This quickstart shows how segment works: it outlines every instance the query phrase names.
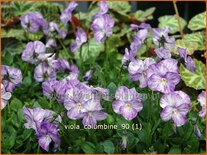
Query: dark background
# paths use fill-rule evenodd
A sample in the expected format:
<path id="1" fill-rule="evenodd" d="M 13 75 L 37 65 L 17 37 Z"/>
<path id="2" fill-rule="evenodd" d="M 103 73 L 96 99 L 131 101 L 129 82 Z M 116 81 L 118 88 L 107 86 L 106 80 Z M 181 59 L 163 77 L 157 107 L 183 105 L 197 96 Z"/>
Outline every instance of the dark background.
<path id="1" fill-rule="evenodd" d="M 158 23 L 158 20 L 157 20 L 160 16 L 167 15 L 171 15 L 175 14 L 174 8 L 173 6 L 173 2 L 157 2 L 148 1 L 144 2 L 130 2 L 132 6 L 132 7 L 131 11 L 134 12 L 137 10 L 143 10 L 147 9 L 151 7 L 156 7 L 156 9 L 153 16 L 155 18 L 152 20 L 147 21 L 147 23 L 151 24 L 152 27 L 157 27 Z M 206 6 L 205 2 L 200 2 L 197 1 L 193 2 L 178 2 L 176 3 L 178 8 L 179 13 L 181 17 L 188 21 L 195 15 L 206 10 Z M 78 2 L 79 4 L 77 10 L 85 12 L 87 12 L 87 9 L 90 4 L 90 2 Z"/>

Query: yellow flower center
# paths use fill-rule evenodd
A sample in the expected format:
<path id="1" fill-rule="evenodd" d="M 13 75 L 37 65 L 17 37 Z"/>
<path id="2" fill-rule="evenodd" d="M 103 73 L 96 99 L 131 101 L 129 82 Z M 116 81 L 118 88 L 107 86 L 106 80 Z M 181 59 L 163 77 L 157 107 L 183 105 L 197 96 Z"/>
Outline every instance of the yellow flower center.
<path id="1" fill-rule="evenodd" d="M 130 109 L 131 107 L 132 106 L 128 103 L 127 105 L 126 103 L 126 108 Z"/>
<path id="2" fill-rule="evenodd" d="M 161 80 L 162 84 L 166 84 L 166 82 L 167 82 L 165 78 L 164 78 Z"/>
<path id="3" fill-rule="evenodd" d="M 174 109 L 171 111 L 175 114 L 178 112 L 176 111 L 178 110 Z"/>
<path id="4" fill-rule="evenodd" d="M 81 107 L 81 103 L 77 103 L 77 108 L 80 109 Z"/>

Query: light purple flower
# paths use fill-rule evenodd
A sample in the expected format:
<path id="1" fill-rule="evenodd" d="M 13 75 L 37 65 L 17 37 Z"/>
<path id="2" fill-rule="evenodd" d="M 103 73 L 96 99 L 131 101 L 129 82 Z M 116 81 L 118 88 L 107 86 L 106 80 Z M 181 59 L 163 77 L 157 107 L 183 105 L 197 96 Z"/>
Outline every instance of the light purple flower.
<path id="1" fill-rule="evenodd" d="M 76 2 L 70 2 L 66 9 L 62 12 L 60 18 L 61 22 L 66 24 L 66 22 L 67 24 L 69 20 L 70 22 L 72 17 L 72 12 L 75 10 L 78 5 Z"/>
<path id="2" fill-rule="evenodd" d="M 185 124 L 186 120 L 186 116 L 187 114 L 190 110 L 190 99 L 188 95 L 181 91 L 176 91 L 168 94 L 163 95 L 160 101 L 160 105 L 163 109 L 160 114 L 162 120 L 164 121 L 168 121 L 171 119 L 172 119 L 176 126 L 179 127 Z"/>
<path id="3" fill-rule="evenodd" d="M 50 99 L 51 99 L 51 98 L 56 96 L 56 93 L 55 88 L 57 87 L 58 81 L 54 80 L 48 80 L 46 81 L 45 81 L 42 83 L 43 95 Z"/>
<path id="4" fill-rule="evenodd" d="M 39 82 L 41 82 L 49 80 L 55 80 L 56 78 L 56 74 L 55 70 L 46 64 L 45 63 L 41 63 L 37 66 L 36 67 L 34 73 L 34 79 Z"/>
<path id="5" fill-rule="evenodd" d="M 87 35 L 83 30 L 82 28 L 78 28 L 76 34 L 76 39 L 75 43 L 73 43 L 70 47 L 71 51 L 74 52 L 78 50 L 79 50 L 79 49 L 82 45 L 84 43 L 87 41 Z"/>
<path id="6" fill-rule="evenodd" d="M 38 125 L 42 122 L 45 121 L 45 122 L 49 122 L 53 121 L 55 123 L 60 122 L 62 121 L 60 116 L 55 113 L 54 112 L 50 110 L 46 110 L 41 108 L 36 108 L 30 109 L 32 108 L 26 108 L 24 107 L 22 111 L 23 111 L 23 114 L 26 120 L 26 123 L 24 124 L 25 128 L 29 129 L 33 129 L 37 132 Z"/>
<path id="7" fill-rule="evenodd" d="M 93 71 L 92 69 L 90 70 L 88 70 L 83 77 L 84 80 L 87 81 L 91 81 L 92 77 Z"/>
<path id="8" fill-rule="evenodd" d="M 196 68 L 195 63 L 191 57 L 189 56 L 187 56 L 187 49 L 179 48 L 177 49 L 179 54 L 182 59 L 183 57 L 186 66 L 189 71 L 194 72 L 195 72 Z"/>
<path id="9" fill-rule="evenodd" d="M 143 106 L 141 102 L 141 96 L 140 94 L 136 92 L 135 88 L 129 89 L 128 88 L 124 86 L 120 86 L 117 90 L 115 95 L 115 99 L 116 99 L 112 104 L 113 109 L 116 113 L 120 114 L 127 120 L 131 120 L 135 118 L 137 116 L 138 112 L 142 110 L 143 108 Z"/>
<path id="10" fill-rule="evenodd" d="M 48 27 L 48 24 L 41 14 L 38 12 L 30 12 L 32 13 L 28 13 L 22 16 L 21 17 L 21 24 L 24 29 L 28 29 L 29 31 L 29 32 L 33 33 L 38 31 L 42 29 L 43 31 L 44 29 L 44 31 L 48 29 L 49 25 Z"/>
<path id="11" fill-rule="evenodd" d="M 55 39 L 49 39 L 46 44 L 45 47 L 48 48 L 53 48 L 57 47 L 57 43 L 56 43 Z"/>
<path id="12" fill-rule="evenodd" d="M 40 41 L 35 41 L 33 42 L 29 42 L 26 46 L 26 47 L 22 53 L 22 60 L 28 62 L 32 64 L 34 64 L 34 63 L 39 61 L 43 59 L 40 58 L 45 57 L 42 55 L 45 55 L 46 48 L 44 44 Z"/>
<path id="13" fill-rule="evenodd" d="M 100 7 L 100 11 L 96 14 L 101 15 L 106 14 L 108 11 L 108 7 L 107 2 L 103 1 L 99 1 L 101 2 L 98 2 L 98 6 Z"/>
<path id="14" fill-rule="evenodd" d="M 11 98 L 12 94 L 11 93 L 6 91 L 4 86 L 5 85 L 1 84 L 1 110 L 4 109 L 7 104 L 9 99 Z"/>
<path id="15" fill-rule="evenodd" d="M 121 146 L 122 150 L 125 150 L 127 146 L 127 143 L 128 139 L 127 135 L 123 135 L 122 137 L 122 141 Z"/>
<path id="16" fill-rule="evenodd" d="M 64 71 L 66 73 L 63 80 L 74 80 L 78 78 L 79 74 L 79 70 L 78 70 L 77 66 L 74 65 L 70 65 L 67 60 L 63 59 L 59 59 L 54 61 L 53 62 L 52 66 L 56 71 L 56 72 L 60 71 Z"/>
<path id="17" fill-rule="evenodd" d="M 56 32 L 57 32 L 59 36 L 63 39 L 66 37 L 67 33 L 65 30 L 59 29 L 58 25 L 54 22 L 50 22 L 49 25 L 49 27 L 46 34 L 49 35 L 51 34 L 49 33 Z"/>
<path id="18" fill-rule="evenodd" d="M 166 49 L 162 47 L 158 48 L 156 48 L 155 51 L 156 54 L 159 59 L 159 60 L 164 59 L 166 59 L 171 58 L 171 54 L 170 50 Z"/>
<path id="19" fill-rule="evenodd" d="M 37 132 L 38 142 L 42 149 L 43 149 L 48 152 L 49 151 L 49 147 L 51 142 L 54 142 L 54 147 L 53 151 L 56 151 L 59 145 L 60 141 L 59 137 L 58 136 L 58 130 L 57 126 L 52 123 L 48 122 L 42 122 L 37 129 Z"/>
<path id="20" fill-rule="evenodd" d="M 84 105 L 84 109 L 85 107 L 86 112 L 83 113 L 83 119 L 82 121 L 83 125 L 88 126 L 94 127 L 97 123 L 97 121 L 101 121 L 105 119 L 106 119 L 107 115 L 103 110 L 103 109 L 100 104 L 100 100 L 92 99 L 88 100 Z"/>
<path id="21" fill-rule="evenodd" d="M 136 54 L 136 52 L 134 51 L 129 51 L 126 47 L 125 49 L 125 53 L 122 59 L 122 65 L 125 67 L 127 67 L 130 62 L 134 60 L 135 60 Z"/>
<path id="22" fill-rule="evenodd" d="M 106 37 L 110 37 L 112 35 L 113 31 L 114 23 L 115 23 L 112 17 L 107 14 L 103 14 L 105 15 L 95 17 L 92 23 L 91 28 L 93 32 L 94 30 L 94 37 L 95 41 L 99 42 L 103 42 L 106 38 Z"/>
<path id="23" fill-rule="evenodd" d="M 151 26 L 150 25 L 145 23 L 141 23 L 140 25 L 132 24 L 130 26 L 132 30 L 136 30 L 137 31 L 141 29 L 145 29 L 150 30 L 151 28 Z"/>
<path id="24" fill-rule="evenodd" d="M 202 108 L 200 112 L 199 111 L 199 116 L 203 118 L 206 116 L 206 91 L 203 91 L 199 94 L 198 99 L 198 100 Z"/>
<path id="25" fill-rule="evenodd" d="M 20 85 L 22 82 L 22 74 L 20 69 L 19 71 L 19 69 L 4 65 L 2 65 L 2 82 L 4 86 L 6 91 L 8 92 L 12 92 L 15 87 Z"/>
<path id="26" fill-rule="evenodd" d="M 147 80 L 148 82 L 147 75 L 147 71 L 150 65 L 155 64 L 155 63 L 154 59 L 150 58 L 146 58 L 144 61 L 140 60 L 135 60 L 130 62 L 128 67 L 128 71 L 133 82 L 134 81 L 139 81 L 140 83 L 140 87 L 143 88 L 147 86 Z"/>
<path id="27" fill-rule="evenodd" d="M 174 91 L 175 87 L 180 81 L 180 76 L 178 72 L 178 68 L 177 64 L 178 62 L 174 59 L 165 59 L 167 60 L 163 60 L 157 64 L 153 64 L 148 68 L 147 72 L 148 82 L 148 86 L 151 90 L 155 91 L 159 91 L 163 93 L 169 93 L 173 91 Z"/>
<path id="28" fill-rule="evenodd" d="M 198 139 L 200 139 L 202 135 L 200 130 L 197 124 L 193 126 L 195 135 L 196 135 Z"/>

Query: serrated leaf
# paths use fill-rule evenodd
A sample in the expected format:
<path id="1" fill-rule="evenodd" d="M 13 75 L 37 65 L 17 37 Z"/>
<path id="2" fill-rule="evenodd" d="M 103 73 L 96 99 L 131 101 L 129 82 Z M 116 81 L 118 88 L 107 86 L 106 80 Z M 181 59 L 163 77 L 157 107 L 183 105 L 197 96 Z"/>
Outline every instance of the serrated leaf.
<path id="1" fill-rule="evenodd" d="M 7 31 L 4 29 L 2 29 L 2 38 L 14 38 L 18 40 L 24 40 L 25 42 L 26 39 L 25 34 L 23 29 L 10 29 Z"/>
<path id="2" fill-rule="evenodd" d="M 176 47 L 178 47 L 182 48 L 187 49 L 188 55 L 192 55 L 194 53 L 198 46 L 197 42 L 194 42 L 186 40 L 179 39 L 175 41 L 177 42 L 175 43 Z M 177 49 L 176 51 L 177 48 L 174 49 L 176 50 L 174 50 L 172 51 L 176 54 L 178 54 Z"/>
<path id="3" fill-rule="evenodd" d="M 83 61 L 85 61 L 89 59 L 90 58 L 94 58 L 99 57 L 97 56 L 101 53 L 100 52 L 104 50 L 104 45 L 101 43 L 96 42 L 94 39 L 89 40 L 86 44 L 85 44 L 81 47 L 79 51 L 75 52 L 75 59 L 80 59 L 80 53 L 81 51 Z"/>
<path id="4" fill-rule="evenodd" d="M 152 13 L 153 14 L 156 8 L 154 7 L 152 7 L 146 10 L 145 11 L 141 10 L 136 11 L 134 15 L 137 20 L 141 22 L 145 22 L 144 21 L 153 19 Z"/>
<path id="5" fill-rule="evenodd" d="M 196 69 L 195 73 L 190 72 L 187 68 L 183 67 L 185 66 L 181 64 L 179 68 L 179 73 L 180 71 L 181 78 L 185 83 L 188 86 L 196 89 L 198 90 L 207 88 L 206 87 L 206 73 L 205 64 L 204 64 L 200 61 L 199 61 L 196 59 L 194 59 L 195 64 L 196 68 Z"/>
<path id="6" fill-rule="evenodd" d="M 192 42 L 196 42 L 198 46 L 197 47 L 195 50 L 205 50 L 206 48 L 206 37 L 205 32 L 198 32 L 196 33 L 188 34 L 184 35 L 184 38 L 183 38 L 186 42 L 190 42 L 188 41 Z"/>
<path id="7" fill-rule="evenodd" d="M 170 28 L 171 31 L 170 32 L 171 34 L 175 34 L 173 33 L 179 32 L 179 26 L 178 21 L 175 15 L 166 15 L 158 18 L 159 24 L 158 26 L 161 28 Z M 185 27 L 187 23 L 184 19 L 180 17 L 181 27 L 183 30 L 184 28 Z"/>
<path id="8" fill-rule="evenodd" d="M 116 2 L 108 1 L 107 3 L 109 8 L 118 11 L 116 12 L 126 13 L 131 11 L 131 4 L 130 6 L 129 2 Z"/>
<path id="9" fill-rule="evenodd" d="M 201 12 L 203 13 L 200 13 L 193 17 L 189 22 L 188 27 L 191 31 L 195 31 L 203 29 L 207 28 L 206 27 L 206 12 Z"/>

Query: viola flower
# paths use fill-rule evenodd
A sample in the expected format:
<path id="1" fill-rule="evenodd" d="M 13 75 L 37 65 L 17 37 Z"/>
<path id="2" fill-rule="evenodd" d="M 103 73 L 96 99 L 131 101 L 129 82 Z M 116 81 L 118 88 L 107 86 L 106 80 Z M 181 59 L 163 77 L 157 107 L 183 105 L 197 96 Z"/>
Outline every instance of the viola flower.
<path id="1" fill-rule="evenodd" d="M 150 89 L 154 91 L 158 91 L 164 93 L 169 93 L 173 91 L 174 91 L 175 87 L 180 81 L 180 76 L 178 72 L 177 60 L 173 59 L 167 59 L 163 60 L 157 64 L 153 64 L 148 68 L 147 72 L 147 76 L 148 80 L 147 84 Z"/>
<path id="2" fill-rule="evenodd" d="M 54 112 L 50 110 L 46 110 L 41 108 L 32 108 L 34 109 L 26 108 L 24 107 L 22 111 L 23 111 L 23 114 L 27 122 L 24 124 L 25 128 L 30 129 L 32 128 L 33 129 L 37 132 L 38 125 L 44 121 L 47 122 L 51 122 L 52 120 L 55 124 L 55 120 L 56 122 L 60 122 L 62 121 L 60 116 L 55 113 Z"/>
<path id="3" fill-rule="evenodd" d="M 84 81 L 91 81 L 93 72 L 92 68 L 91 70 L 88 70 L 83 77 Z"/>
<path id="4" fill-rule="evenodd" d="M 98 13 L 96 14 L 98 15 L 102 15 L 107 13 L 108 11 L 108 7 L 107 2 L 103 1 L 99 1 L 101 2 L 98 2 L 98 5 L 100 9 Z"/>
<path id="5" fill-rule="evenodd" d="M 4 86 L 5 85 L 1 84 L 1 110 L 4 109 L 12 95 L 11 94 L 11 93 L 6 91 Z"/>
<path id="6" fill-rule="evenodd" d="M 44 44 L 40 41 L 35 41 L 33 42 L 29 42 L 26 46 L 26 47 L 22 53 L 22 60 L 30 63 L 33 64 L 43 59 L 40 58 L 45 57 L 42 55 L 45 55 L 46 48 Z"/>
<path id="7" fill-rule="evenodd" d="M 125 150 L 127 146 L 127 143 L 128 139 L 127 135 L 123 135 L 122 138 L 122 142 L 121 146 L 122 150 Z"/>
<path id="8" fill-rule="evenodd" d="M 105 119 L 106 119 L 107 115 L 103 110 L 103 109 L 100 104 L 100 100 L 91 99 L 87 101 L 86 102 L 84 105 L 84 109 L 85 107 L 86 112 L 83 113 L 83 119 L 82 121 L 83 125 L 91 126 L 92 127 L 96 126 L 97 122 L 97 121 L 101 121 Z"/>
<path id="9" fill-rule="evenodd" d="M 102 99 L 108 101 L 109 101 L 110 97 L 110 94 L 109 89 L 104 88 L 100 87 L 94 87 L 96 88 L 92 87 L 92 91 L 96 97 L 97 94 L 98 99 Z"/>
<path id="10" fill-rule="evenodd" d="M 46 30 L 47 30 L 49 26 L 48 25 L 48 24 L 41 14 L 38 12 L 30 12 L 32 13 L 28 13 L 22 16 L 21 17 L 21 25 L 24 29 L 28 29 L 30 33 L 31 32 L 32 33 L 37 32 L 41 29 L 45 31 Z"/>
<path id="11" fill-rule="evenodd" d="M 68 88 L 65 94 L 64 107 L 68 110 L 67 115 L 70 119 L 75 119 L 73 120 L 79 119 L 83 117 L 84 112 L 86 112 L 85 106 L 84 106 L 88 100 L 90 100 L 92 96 L 90 95 L 92 94 L 91 89 L 87 87 L 83 84 L 76 80 L 72 80 L 74 81 L 71 81 L 71 87 Z"/>
<path id="12" fill-rule="evenodd" d="M 63 59 L 59 59 L 52 62 L 54 63 L 52 64 L 53 68 L 57 71 L 55 72 L 61 71 L 65 71 L 67 73 L 62 80 L 73 80 L 77 79 L 79 75 L 79 71 L 77 67 L 78 66 L 72 65 L 70 65 L 67 60 Z"/>
<path id="13" fill-rule="evenodd" d="M 49 150 L 50 143 L 53 141 L 54 143 L 54 151 L 56 151 L 59 145 L 60 141 L 59 137 L 58 136 L 58 130 L 57 126 L 52 123 L 48 122 L 44 122 L 40 123 L 40 124 L 37 129 L 37 136 L 39 140 L 38 141 L 38 142 L 42 149 L 43 149 L 48 152 Z"/>
<path id="14" fill-rule="evenodd" d="M 58 34 L 63 40 L 66 36 L 67 34 L 68 33 L 64 30 L 59 29 L 58 25 L 54 22 L 50 22 L 49 25 L 49 27 L 47 31 L 46 35 L 49 35 L 54 32 L 58 33 Z"/>
<path id="15" fill-rule="evenodd" d="M 197 124 L 193 126 L 195 135 L 196 135 L 198 139 L 200 139 L 202 135 L 200 130 Z"/>
<path id="16" fill-rule="evenodd" d="M 179 127 L 185 124 L 186 120 L 186 116 L 187 114 L 190 110 L 190 99 L 188 95 L 181 91 L 176 91 L 168 94 L 163 95 L 160 101 L 160 105 L 163 109 L 160 114 L 162 120 L 164 121 L 168 121 L 171 119 L 172 119 L 176 126 Z"/>
<path id="17" fill-rule="evenodd" d="M 58 81 L 54 80 L 49 80 L 45 81 L 42 83 L 43 95 L 47 97 L 48 99 L 52 99 L 50 98 L 55 97 L 56 93 L 55 89 L 58 83 Z"/>
<path id="18" fill-rule="evenodd" d="M 19 71 L 19 69 L 4 65 L 2 65 L 2 82 L 4 86 L 6 91 L 8 92 L 12 92 L 15 87 L 20 85 L 22 82 L 22 74 L 20 69 Z"/>
<path id="19" fill-rule="evenodd" d="M 140 83 L 139 87 L 143 88 L 147 86 L 147 80 L 148 82 L 147 75 L 147 71 L 150 65 L 155 64 L 155 63 L 154 59 L 150 58 L 146 58 L 144 61 L 140 60 L 135 60 L 130 62 L 128 67 L 128 71 L 130 75 L 132 81 L 139 81 Z"/>
<path id="20" fill-rule="evenodd" d="M 198 99 L 198 100 L 202 108 L 203 109 L 199 112 L 199 116 L 203 118 L 206 116 L 206 91 L 203 91 L 199 94 Z"/>
<path id="21" fill-rule="evenodd" d="M 195 72 L 196 68 L 195 63 L 191 57 L 189 56 L 187 56 L 187 49 L 179 48 L 177 49 L 179 54 L 182 59 L 183 57 L 186 66 L 189 71 L 194 72 Z"/>
<path id="22" fill-rule="evenodd" d="M 57 47 L 57 43 L 56 43 L 55 39 L 49 39 L 46 44 L 45 47 L 48 48 L 53 48 Z"/>
<path id="23" fill-rule="evenodd" d="M 95 17 L 92 23 L 91 28 L 93 32 L 94 30 L 94 38 L 96 42 L 105 42 L 103 41 L 107 38 L 105 37 L 109 37 L 111 36 L 113 32 L 112 30 L 114 26 L 114 22 L 115 23 L 112 17 L 107 14 L 103 14 L 105 15 Z"/>
<path id="24" fill-rule="evenodd" d="M 71 21 L 72 16 L 72 12 L 75 10 L 78 5 L 76 2 L 70 2 L 66 9 L 63 11 L 60 17 L 61 22 L 66 24 L 67 23 L 69 22 L 67 21 Z"/>
<path id="25" fill-rule="evenodd" d="M 50 67 L 46 64 L 45 63 L 41 63 L 37 66 L 36 67 L 34 73 L 34 79 L 39 82 L 41 82 L 49 80 L 55 80 L 56 78 L 56 73 L 54 69 Z"/>
<path id="26" fill-rule="evenodd" d="M 141 102 L 141 96 L 140 94 L 136 92 L 135 88 L 129 89 L 128 88 L 124 86 L 120 86 L 117 90 L 115 94 L 115 99 L 116 99 L 112 104 L 113 109 L 116 113 L 120 114 L 127 120 L 131 120 L 135 118 L 137 116 L 138 112 L 142 110 L 143 108 L 143 106 Z"/>
<path id="27" fill-rule="evenodd" d="M 157 56 L 159 59 L 159 60 L 164 59 L 166 59 L 171 58 L 171 54 L 170 50 L 166 49 L 162 47 L 155 49 L 155 52 Z"/>
<path id="28" fill-rule="evenodd" d="M 78 50 L 79 50 L 79 49 L 82 45 L 83 43 L 87 42 L 87 35 L 83 30 L 82 28 L 78 28 L 76 34 L 76 39 L 75 43 L 73 43 L 70 47 L 71 51 L 74 52 Z"/>
<path id="29" fill-rule="evenodd" d="M 125 67 L 127 67 L 130 62 L 134 60 L 135 60 L 136 54 L 136 52 L 134 51 L 129 51 L 126 47 L 125 49 L 125 53 L 122 59 L 122 65 Z"/>

